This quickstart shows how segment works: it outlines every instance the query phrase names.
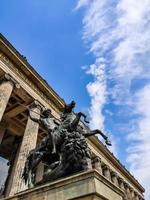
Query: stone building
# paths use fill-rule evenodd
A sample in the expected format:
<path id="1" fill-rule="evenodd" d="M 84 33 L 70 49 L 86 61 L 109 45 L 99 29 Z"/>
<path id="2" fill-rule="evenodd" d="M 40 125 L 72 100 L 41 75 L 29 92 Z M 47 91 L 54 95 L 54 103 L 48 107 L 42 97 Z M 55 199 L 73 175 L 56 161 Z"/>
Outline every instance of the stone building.
<path id="1" fill-rule="evenodd" d="M 36 71 L 32 67 L 22 55 L 6 40 L 3 35 L 0 35 L 0 176 L 1 198 L 16 200 L 20 199 L 33 200 L 56 200 L 60 199 L 64 200 L 71 199 L 85 200 L 89 199 L 100 200 L 143 200 L 144 189 L 140 184 L 125 168 L 103 144 L 94 136 L 89 137 L 87 141 L 92 153 L 92 163 L 89 163 L 89 170 L 82 173 L 78 173 L 68 177 L 54 181 L 32 189 L 26 190 L 27 189 L 21 177 L 27 154 L 28 154 L 30 150 L 36 147 L 36 146 L 46 134 L 45 130 L 36 123 L 31 120 L 28 115 L 28 111 L 26 106 L 32 104 L 32 109 L 36 112 L 32 113 L 37 117 L 43 107 L 50 108 L 54 117 L 59 119 L 60 111 L 64 107 L 64 102 L 58 95 Z M 37 170 L 36 177 L 37 181 L 41 180 L 44 169 L 44 165 L 40 163 Z"/>

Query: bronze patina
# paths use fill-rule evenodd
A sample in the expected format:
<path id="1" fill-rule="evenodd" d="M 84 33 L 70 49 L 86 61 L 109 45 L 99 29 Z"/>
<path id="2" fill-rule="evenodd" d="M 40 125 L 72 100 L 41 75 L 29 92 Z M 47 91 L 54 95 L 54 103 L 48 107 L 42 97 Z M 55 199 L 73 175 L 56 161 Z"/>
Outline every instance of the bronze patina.
<path id="1" fill-rule="evenodd" d="M 42 162 L 47 166 L 47 170 L 44 174 L 43 179 L 40 183 L 44 183 L 50 181 L 55 180 L 58 178 L 73 174 L 80 171 L 84 171 L 88 169 L 88 160 L 91 159 L 91 153 L 86 141 L 86 137 L 88 137 L 96 134 L 100 134 L 104 138 L 107 145 L 111 145 L 111 142 L 109 141 L 107 136 L 97 129 L 96 130 L 84 129 L 79 122 L 82 116 L 85 123 L 90 123 L 87 117 L 83 112 L 75 113 L 74 114 L 73 110 L 75 106 L 75 102 L 73 101 L 69 104 L 65 105 L 60 118 L 59 122 L 54 119 L 51 114 L 51 110 L 47 109 L 43 111 L 39 119 L 33 117 L 29 110 L 29 115 L 32 120 L 38 123 L 47 131 L 48 135 L 42 140 L 40 144 L 37 148 L 30 151 L 27 157 L 22 177 L 29 188 L 35 186 L 35 177 L 36 169 L 39 163 Z"/>

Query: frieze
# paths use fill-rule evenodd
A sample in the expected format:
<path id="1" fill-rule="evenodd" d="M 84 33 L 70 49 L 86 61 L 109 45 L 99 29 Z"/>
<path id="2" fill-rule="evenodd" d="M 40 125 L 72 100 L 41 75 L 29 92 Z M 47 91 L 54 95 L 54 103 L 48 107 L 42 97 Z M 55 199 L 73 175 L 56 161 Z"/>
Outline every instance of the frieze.
<path id="1" fill-rule="evenodd" d="M 17 75 L 31 87 L 39 96 L 40 94 L 40 97 L 46 101 L 56 112 L 59 112 L 59 110 L 54 106 L 52 101 L 46 97 L 46 95 L 42 92 L 30 81 L 28 77 L 19 70 L 8 58 L 9 57 L 7 57 L 2 53 L 0 53 L 0 57 L 2 61 L 10 67 Z"/>

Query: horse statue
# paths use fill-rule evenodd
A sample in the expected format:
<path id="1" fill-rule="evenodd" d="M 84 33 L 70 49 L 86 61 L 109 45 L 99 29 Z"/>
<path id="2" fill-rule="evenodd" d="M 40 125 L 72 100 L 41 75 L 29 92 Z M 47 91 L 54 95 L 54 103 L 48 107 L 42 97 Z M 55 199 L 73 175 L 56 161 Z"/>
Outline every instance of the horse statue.
<path id="1" fill-rule="evenodd" d="M 24 170 L 22 176 L 25 182 L 29 188 L 35 186 L 35 176 L 37 165 L 41 162 L 48 166 L 49 170 L 44 176 L 42 182 L 45 182 L 49 180 L 54 180 L 56 179 L 78 171 L 86 170 L 88 166 L 87 159 L 90 159 L 90 152 L 86 142 L 85 138 L 96 134 L 100 134 L 104 138 L 107 145 L 111 145 L 111 142 L 109 141 L 107 136 L 103 134 L 100 130 L 83 130 L 79 124 L 82 116 L 84 118 L 84 122 L 89 123 L 87 116 L 83 112 L 75 113 L 74 114 L 73 110 L 75 106 L 75 102 L 73 101 L 64 107 L 62 114 L 60 118 L 60 122 L 56 121 L 51 115 L 51 109 L 44 110 L 40 119 L 33 118 L 30 112 L 29 113 L 30 118 L 34 121 L 38 123 L 44 128 L 45 128 L 48 133 L 48 135 L 44 138 L 40 144 L 40 146 L 30 151 L 27 157 L 25 164 Z"/>

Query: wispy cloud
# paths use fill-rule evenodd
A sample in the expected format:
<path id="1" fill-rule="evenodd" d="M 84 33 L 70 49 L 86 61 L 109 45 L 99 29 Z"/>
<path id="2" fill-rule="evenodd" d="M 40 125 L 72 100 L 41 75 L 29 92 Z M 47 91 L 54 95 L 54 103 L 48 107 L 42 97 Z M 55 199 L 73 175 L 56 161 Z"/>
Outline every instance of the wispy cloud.
<path id="1" fill-rule="evenodd" d="M 91 65 L 87 71 L 87 74 L 90 74 L 94 76 L 95 80 L 87 85 L 87 89 L 91 98 L 91 104 L 90 111 L 89 109 L 90 115 L 95 119 L 91 121 L 91 128 L 94 129 L 98 128 L 99 127 L 100 129 L 104 129 L 103 124 L 104 126 L 104 117 L 101 111 L 102 111 L 103 107 L 106 102 L 106 95 L 107 97 L 106 90 L 106 82 L 105 71 L 105 67 L 104 60 L 100 58 L 98 58 L 95 63 Z"/>
<path id="2" fill-rule="evenodd" d="M 143 183 L 145 186 L 147 190 L 146 192 L 147 198 L 150 197 L 150 169 L 150 158 L 149 154 L 150 150 L 150 109 L 149 105 L 150 99 L 150 84 L 147 85 L 135 94 L 135 108 L 139 115 L 140 113 L 140 120 L 136 121 L 137 125 L 136 130 L 129 134 L 128 137 L 132 142 L 130 147 L 128 147 L 127 151 L 128 153 L 127 160 L 130 164 L 131 171 L 138 177 L 139 181 Z"/>
<path id="3" fill-rule="evenodd" d="M 82 0 L 78 1 L 78 2 L 75 9 L 77 10 L 78 9 L 84 6 L 88 5 L 88 4 L 90 0 Z"/>
<path id="4" fill-rule="evenodd" d="M 79 8 L 86 5 L 83 21 L 83 40 L 88 47 L 89 51 L 95 55 L 95 63 L 89 66 L 87 73 L 93 75 L 93 81 L 87 85 L 87 89 L 91 98 L 90 114 L 92 121 L 92 127 L 98 127 L 105 130 L 108 127 L 104 127 L 105 117 L 103 110 L 105 105 L 110 101 L 115 105 L 123 105 L 125 110 L 130 108 L 130 113 L 129 113 L 131 120 L 128 129 L 128 145 L 126 158 L 130 165 L 131 170 L 146 188 L 147 190 L 147 198 L 150 197 L 148 193 L 150 190 L 150 173 L 147 171 L 150 166 L 149 152 L 150 142 L 148 138 L 150 134 L 150 130 L 149 126 L 150 122 L 150 110 L 148 109 L 150 100 L 150 42 L 150 0 L 120 0 L 116 1 L 102 0 L 83 1 L 79 0 L 77 6 Z"/>

